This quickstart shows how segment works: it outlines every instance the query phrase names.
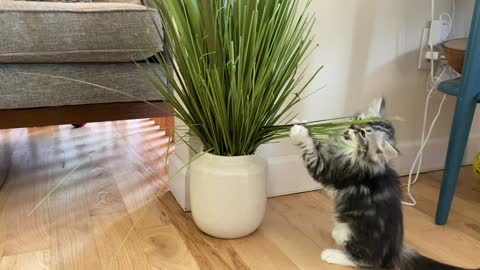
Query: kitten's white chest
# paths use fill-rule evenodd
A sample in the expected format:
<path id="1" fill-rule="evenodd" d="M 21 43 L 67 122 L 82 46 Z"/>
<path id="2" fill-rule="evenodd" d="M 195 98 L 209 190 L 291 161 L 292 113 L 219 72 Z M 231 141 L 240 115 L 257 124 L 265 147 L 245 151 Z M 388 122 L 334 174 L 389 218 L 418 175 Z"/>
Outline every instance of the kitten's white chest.
<path id="1" fill-rule="evenodd" d="M 324 191 L 328 194 L 331 199 L 334 199 L 336 195 L 337 191 L 333 189 L 327 188 L 324 187 Z"/>
<path id="2" fill-rule="evenodd" d="M 339 246 L 345 246 L 346 243 L 350 240 L 351 234 L 352 233 L 348 224 L 344 223 L 336 223 L 332 231 L 332 237 Z"/>

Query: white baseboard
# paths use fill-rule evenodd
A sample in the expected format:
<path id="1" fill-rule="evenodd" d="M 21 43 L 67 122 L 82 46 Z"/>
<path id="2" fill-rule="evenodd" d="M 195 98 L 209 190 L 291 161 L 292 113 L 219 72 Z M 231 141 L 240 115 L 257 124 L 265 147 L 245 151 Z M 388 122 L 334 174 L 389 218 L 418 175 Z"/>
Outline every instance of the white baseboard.
<path id="1" fill-rule="evenodd" d="M 431 139 L 426 146 L 424 150 L 424 156 L 422 164 L 421 172 L 440 170 L 444 169 L 444 165 L 446 157 L 446 153 L 448 148 L 449 137 L 432 139 Z M 412 164 L 416 156 L 420 146 L 420 142 L 407 142 L 403 143 L 399 143 L 398 147 L 401 153 L 400 157 L 394 162 L 394 166 L 398 173 L 403 176 L 408 175 Z M 472 134 L 469 139 L 463 161 L 463 165 L 470 165 L 472 162 L 477 152 L 480 152 L 480 135 Z"/>
<path id="2" fill-rule="evenodd" d="M 185 211 L 190 211 L 189 180 L 189 167 L 181 160 L 177 154 L 169 156 L 168 163 L 168 171 L 170 187 L 171 192 L 181 207 Z"/>
<path id="3" fill-rule="evenodd" d="M 294 154 L 296 155 L 283 156 L 271 158 L 267 160 L 268 164 L 268 196 L 272 197 L 303 192 L 321 189 L 321 185 L 313 181 L 313 180 L 308 173 L 301 159 L 300 155 Z"/>
<path id="4" fill-rule="evenodd" d="M 308 174 L 298 154 L 269 158 L 268 161 L 268 196 L 271 197 L 304 192 L 321 189 L 321 185 L 314 182 Z M 169 176 L 175 177 L 170 179 L 171 192 L 185 211 L 190 211 L 189 198 L 189 172 L 187 167 L 175 175 L 170 175 L 177 171 L 185 165 L 176 155 L 172 155 L 169 160 Z M 421 171 L 424 172 L 443 169 L 448 145 L 448 138 L 441 138 L 439 139 L 432 139 L 425 148 L 424 157 Z M 394 167 L 400 175 L 408 175 L 412 163 L 419 148 L 420 142 L 410 142 L 398 144 L 401 155 L 399 159 L 395 162 Z M 465 165 L 470 164 L 477 152 L 480 151 L 480 135 L 472 135 L 467 146 L 464 162 Z"/>

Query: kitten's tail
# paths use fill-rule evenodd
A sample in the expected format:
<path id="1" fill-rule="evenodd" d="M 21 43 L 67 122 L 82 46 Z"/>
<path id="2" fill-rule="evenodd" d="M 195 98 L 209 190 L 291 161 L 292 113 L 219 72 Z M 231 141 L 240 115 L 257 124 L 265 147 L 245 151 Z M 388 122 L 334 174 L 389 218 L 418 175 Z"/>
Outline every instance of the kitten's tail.
<path id="1" fill-rule="evenodd" d="M 400 257 L 395 269 L 402 270 L 461 270 L 468 270 L 463 268 L 462 268 L 445 264 L 426 257 L 420 254 L 413 250 L 409 249 L 403 248 L 401 252 Z M 480 270 L 480 268 L 479 268 L 475 270 Z"/>

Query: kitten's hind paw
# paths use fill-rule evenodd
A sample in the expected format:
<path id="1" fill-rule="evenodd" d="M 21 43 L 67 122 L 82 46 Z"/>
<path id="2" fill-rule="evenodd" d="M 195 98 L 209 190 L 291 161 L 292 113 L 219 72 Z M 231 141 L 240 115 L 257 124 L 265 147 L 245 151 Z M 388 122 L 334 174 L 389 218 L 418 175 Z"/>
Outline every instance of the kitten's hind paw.
<path id="1" fill-rule="evenodd" d="M 321 254 L 321 259 L 326 262 L 332 264 L 355 267 L 357 266 L 342 250 L 332 249 L 325 249 Z"/>
<path id="2" fill-rule="evenodd" d="M 303 143 L 309 140 L 309 133 L 308 129 L 301 125 L 295 125 L 291 128 L 290 132 L 290 136 L 294 142 L 298 144 Z"/>

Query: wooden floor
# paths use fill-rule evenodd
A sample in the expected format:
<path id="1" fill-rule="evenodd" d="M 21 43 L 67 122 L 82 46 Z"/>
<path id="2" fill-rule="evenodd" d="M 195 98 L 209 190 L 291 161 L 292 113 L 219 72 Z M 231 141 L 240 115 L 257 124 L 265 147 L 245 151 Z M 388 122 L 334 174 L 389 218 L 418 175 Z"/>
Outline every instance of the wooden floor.
<path id="1" fill-rule="evenodd" d="M 226 241 L 210 238 L 197 230 L 190 214 L 183 213 L 169 192 L 163 164 L 167 150 L 168 140 L 150 120 L 136 120 L 112 123 L 90 124 L 84 128 L 73 130 L 67 126 L 0 131 L 0 180 L 6 178 L 6 183 L 0 191 L 0 270 L 38 270 L 45 269 L 86 270 L 201 269 L 348 269 L 324 264 L 320 259 L 320 253 L 324 248 L 335 247 L 330 235 L 332 223 L 331 203 L 327 195 L 320 191 L 276 198 L 269 201 L 264 223 L 256 233 L 244 239 Z M 416 208 L 405 208 L 406 244 L 433 258 L 466 267 L 480 267 L 480 178 L 472 175 L 469 168 L 464 168 L 448 226 L 440 227 L 432 224 L 439 187 L 440 171 L 423 175 L 414 189 L 419 203 Z M 79 170 L 64 178 L 77 165 Z M 42 201 L 53 188 L 52 194 Z"/>

